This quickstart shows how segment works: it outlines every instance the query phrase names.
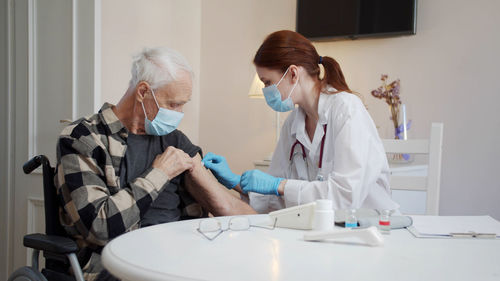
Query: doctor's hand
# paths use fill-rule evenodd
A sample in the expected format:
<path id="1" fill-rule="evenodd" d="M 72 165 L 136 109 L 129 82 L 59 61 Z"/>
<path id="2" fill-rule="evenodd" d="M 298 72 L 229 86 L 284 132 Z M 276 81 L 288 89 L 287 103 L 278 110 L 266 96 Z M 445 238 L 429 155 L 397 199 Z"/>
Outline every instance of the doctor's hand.
<path id="1" fill-rule="evenodd" d="M 222 156 L 217 155 L 213 153 L 209 152 L 205 156 L 202 161 L 205 167 L 211 170 L 214 174 L 218 181 L 226 187 L 226 188 L 231 189 L 240 183 L 240 175 L 235 174 L 231 171 L 225 158 Z"/>
<path id="2" fill-rule="evenodd" d="M 241 177 L 240 186 L 244 193 L 253 192 L 264 194 L 268 194 L 279 195 L 278 188 L 280 184 L 284 179 L 275 177 L 272 176 L 259 170 L 249 170 L 244 173 Z"/>

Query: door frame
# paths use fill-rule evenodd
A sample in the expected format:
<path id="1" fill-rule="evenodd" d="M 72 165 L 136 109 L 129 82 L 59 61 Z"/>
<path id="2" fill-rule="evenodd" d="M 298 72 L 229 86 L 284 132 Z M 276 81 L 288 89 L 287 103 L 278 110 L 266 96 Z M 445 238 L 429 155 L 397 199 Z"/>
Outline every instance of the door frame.
<path id="1" fill-rule="evenodd" d="M 0 218 L 4 227 L 0 227 L 0 279 L 6 280 L 11 267 L 8 257 L 12 250 L 10 246 L 12 223 L 12 216 L 10 212 L 12 199 L 11 186 L 11 157 L 10 153 L 12 136 L 10 131 L 11 129 L 11 96 L 7 93 L 11 93 L 11 72 L 12 64 L 10 55 L 11 51 L 10 41 L 11 33 L 11 9 L 9 0 L 0 0 L 1 10 L 0 18 L 3 20 L 0 24 L 1 32 L 0 34 L 2 41 L 6 43 L 0 47 L 1 54 L 0 63 L 2 68 L 0 72 L 0 84 L 2 87 L 1 91 L 6 94 L 1 95 L 0 106 L 0 130 L 1 134 L 0 149 Z"/>
<path id="2" fill-rule="evenodd" d="M 4 227 L 0 227 L 0 280 L 7 280 L 8 276 L 17 268 L 21 266 L 14 261 L 14 251 L 20 245 L 13 245 L 19 240 L 15 237 L 15 181 L 16 173 L 22 167 L 14 167 L 16 162 L 15 143 L 16 90 L 15 88 L 16 78 L 26 80 L 29 88 L 33 88 L 34 78 L 34 69 L 32 64 L 15 66 L 15 14 L 15 2 L 26 1 L 30 8 L 40 0 L 0 0 L 0 6 L 5 14 L 4 21 L 0 24 L 0 28 L 6 29 L 5 51 L 0 45 L 0 62 L 6 55 L 6 64 L 2 67 L 6 76 L 0 78 L 0 82 L 5 79 L 7 85 L 2 85 L 1 91 L 8 94 L 2 96 L 0 100 L 0 132 L 7 132 L 0 138 L 0 218 Z M 71 0 L 72 6 L 72 40 L 71 44 L 72 60 L 72 94 L 72 120 L 97 111 L 101 105 L 101 0 L 89 0 L 85 1 Z M 25 129 L 30 139 L 29 144 L 26 148 L 28 158 L 34 156 L 33 143 L 37 139 L 31 136 L 33 114 L 32 110 L 36 110 L 31 100 L 27 106 L 30 110 L 28 120 L 28 125 Z M 15 77 L 16 68 L 27 68 L 28 77 Z M 33 31 L 29 24 L 32 20 L 32 13 L 27 12 L 28 35 L 28 40 L 33 40 L 29 33 Z M 28 56 L 33 56 L 32 50 L 28 50 Z M 33 61 L 34 57 L 29 57 L 28 61 Z M 26 222 L 30 224 L 30 219 L 26 217 Z M 93 94 L 89 98 L 89 92 Z M 4 37 L 3 31 L 0 36 Z M 32 42 L 28 41 L 30 47 Z"/>

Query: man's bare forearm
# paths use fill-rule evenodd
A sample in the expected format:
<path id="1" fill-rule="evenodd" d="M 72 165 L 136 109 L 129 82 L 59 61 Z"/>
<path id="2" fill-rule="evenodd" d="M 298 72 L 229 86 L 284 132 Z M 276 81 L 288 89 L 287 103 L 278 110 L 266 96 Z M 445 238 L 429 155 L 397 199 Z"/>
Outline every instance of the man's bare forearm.
<path id="1" fill-rule="evenodd" d="M 185 175 L 185 181 L 187 189 L 197 202 L 201 204 L 203 208 L 207 210 L 215 216 L 217 216 L 248 214 L 253 214 L 257 213 L 246 203 L 231 194 L 224 186 L 220 184 L 210 171 L 201 165 L 201 159 L 200 155 L 196 155 L 193 159 L 195 163 L 194 168 Z"/>

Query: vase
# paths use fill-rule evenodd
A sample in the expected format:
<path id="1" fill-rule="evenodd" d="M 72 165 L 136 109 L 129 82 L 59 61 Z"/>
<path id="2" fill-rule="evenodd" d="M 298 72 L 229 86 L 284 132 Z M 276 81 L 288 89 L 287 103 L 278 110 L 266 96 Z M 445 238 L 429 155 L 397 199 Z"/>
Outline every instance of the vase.
<path id="1" fill-rule="evenodd" d="M 407 108 L 405 104 L 402 104 L 399 113 L 397 120 L 393 123 L 398 124 L 398 126 L 393 128 L 393 135 L 395 139 L 406 140 L 409 138 L 409 131 L 412 125 L 412 121 L 407 118 L 408 114 Z M 396 153 L 388 153 L 387 156 L 389 163 L 399 164 L 403 164 L 412 162 L 414 158 L 414 154 Z"/>

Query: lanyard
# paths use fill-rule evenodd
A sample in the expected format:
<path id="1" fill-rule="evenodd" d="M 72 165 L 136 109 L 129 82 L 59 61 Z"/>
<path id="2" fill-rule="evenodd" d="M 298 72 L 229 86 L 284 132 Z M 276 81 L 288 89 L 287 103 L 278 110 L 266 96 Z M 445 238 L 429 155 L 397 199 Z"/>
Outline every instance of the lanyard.
<path id="1" fill-rule="evenodd" d="M 324 150 L 324 146 L 327 128 L 327 124 L 323 124 L 324 134 L 321 141 L 320 152 L 320 160 L 319 158 L 318 168 L 321 169 L 322 167 L 323 154 Z M 289 160 L 292 161 L 296 145 L 298 145 L 301 147 L 302 153 L 303 158 L 306 159 L 306 155 L 305 148 L 302 143 L 298 140 L 297 139 L 293 145 L 292 145 L 290 153 L 290 156 Z"/>

